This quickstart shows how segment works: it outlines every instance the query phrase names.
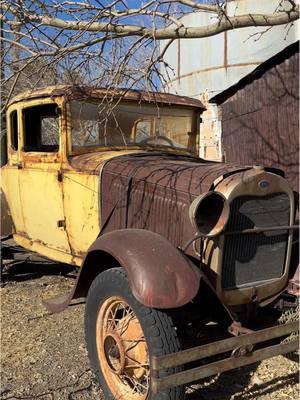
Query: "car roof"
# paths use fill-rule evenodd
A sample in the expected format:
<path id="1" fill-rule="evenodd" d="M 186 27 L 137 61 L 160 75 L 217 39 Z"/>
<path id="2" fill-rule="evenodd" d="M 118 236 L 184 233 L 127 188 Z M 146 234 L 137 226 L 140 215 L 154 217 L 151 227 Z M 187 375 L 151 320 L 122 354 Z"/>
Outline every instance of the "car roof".
<path id="1" fill-rule="evenodd" d="M 112 89 L 84 86 L 57 85 L 59 86 L 51 86 L 29 90 L 21 93 L 12 98 L 8 105 L 9 106 L 14 103 L 26 100 L 39 98 L 63 96 L 71 100 L 102 99 L 114 99 L 116 100 L 121 99 L 146 103 L 164 104 L 186 106 L 204 110 L 207 109 L 200 100 L 189 97 L 160 92 L 155 92 L 141 91 L 130 89 Z"/>

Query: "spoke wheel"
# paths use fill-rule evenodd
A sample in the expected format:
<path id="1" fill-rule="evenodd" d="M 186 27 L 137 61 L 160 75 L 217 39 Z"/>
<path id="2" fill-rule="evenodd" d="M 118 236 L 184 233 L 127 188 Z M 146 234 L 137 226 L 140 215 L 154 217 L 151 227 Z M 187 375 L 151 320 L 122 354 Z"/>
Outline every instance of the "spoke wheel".
<path id="1" fill-rule="evenodd" d="M 145 400 L 149 390 L 149 382 L 150 370 L 148 350 L 144 334 L 141 326 L 134 312 L 127 302 L 121 298 L 117 297 L 111 297 L 104 302 L 99 311 L 96 326 L 96 340 L 98 357 L 101 364 L 104 377 L 112 393 L 116 399 L 125 397 L 129 400 Z"/>
<path id="2" fill-rule="evenodd" d="M 170 314 L 167 312 L 149 308 L 137 301 L 133 295 L 124 270 L 120 268 L 111 268 L 97 276 L 90 287 L 86 302 L 85 323 L 85 333 L 89 359 L 98 381 L 102 389 L 105 400 L 184 400 L 184 387 L 174 387 L 155 394 L 151 392 L 151 368 L 149 361 L 153 355 L 158 356 L 176 352 L 182 350 Z M 165 376 L 182 371 L 181 367 L 160 370 L 160 376 Z"/>

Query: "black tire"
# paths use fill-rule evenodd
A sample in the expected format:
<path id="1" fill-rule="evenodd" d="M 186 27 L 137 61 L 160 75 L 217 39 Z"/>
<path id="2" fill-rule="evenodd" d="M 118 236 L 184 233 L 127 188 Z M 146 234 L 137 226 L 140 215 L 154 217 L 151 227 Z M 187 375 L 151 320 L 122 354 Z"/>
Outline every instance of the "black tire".
<path id="1" fill-rule="evenodd" d="M 173 325 L 172 319 L 168 313 L 153 309 L 144 306 L 135 299 L 131 292 L 125 272 L 120 268 L 112 268 L 98 275 L 93 282 L 89 290 L 87 298 L 85 316 L 85 331 L 88 353 L 91 365 L 94 371 L 104 393 L 106 400 L 116 400 L 112 393 L 106 380 L 100 364 L 97 347 L 96 332 L 97 321 L 99 313 L 101 318 L 101 307 L 111 298 L 117 296 L 125 300 L 133 311 L 142 329 L 146 343 L 149 357 L 156 355 L 163 355 L 175 352 L 180 350 L 180 344 L 178 339 L 176 330 Z M 146 397 L 147 400 L 184 400 L 184 387 L 175 387 L 156 394 L 151 393 L 150 388 Z M 164 376 L 183 370 L 180 368 L 175 368 L 161 371 L 160 376 Z M 118 400 L 128 400 L 127 396 L 120 394 Z"/>

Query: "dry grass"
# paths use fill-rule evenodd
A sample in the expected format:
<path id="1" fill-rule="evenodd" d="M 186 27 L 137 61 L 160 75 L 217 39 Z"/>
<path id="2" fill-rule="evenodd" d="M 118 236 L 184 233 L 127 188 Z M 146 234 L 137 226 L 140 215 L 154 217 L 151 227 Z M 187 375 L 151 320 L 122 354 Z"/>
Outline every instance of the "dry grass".
<path id="1" fill-rule="evenodd" d="M 3 275 L 5 286 L 1 288 L 2 337 L 1 350 L 1 399 L 48 399 L 59 400 L 76 399 L 103 400 L 101 390 L 90 369 L 85 346 L 83 326 L 84 304 L 72 306 L 62 313 L 51 316 L 40 303 L 42 298 L 66 291 L 74 283 L 75 271 L 63 265 L 23 263 L 9 268 Z M 280 356 L 257 365 L 244 368 L 209 379 L 187 389 L 187 400 L 239 400 L 295 399 L 299 397 L 298 387 L 298 365 Z"/>

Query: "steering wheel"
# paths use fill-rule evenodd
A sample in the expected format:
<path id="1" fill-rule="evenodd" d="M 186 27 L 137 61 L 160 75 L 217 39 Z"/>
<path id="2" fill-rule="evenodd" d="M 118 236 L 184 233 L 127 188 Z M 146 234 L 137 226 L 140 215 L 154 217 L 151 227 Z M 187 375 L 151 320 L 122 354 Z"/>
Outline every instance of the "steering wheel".
<path id="1" fill-rule="evenodd" d="M 156 140 L 157 139 L 161 139 L 167 142 L 170 146 L 174 147 L 174 144 L 172 140 L 167 137 L 166 137 L 162 135 L 157 135 L 159 136 L 151 136 L 147 138 L 146 138 L 139 142 L 139 144 L 145 144 L 149 142 L 150 141 Z"/>

